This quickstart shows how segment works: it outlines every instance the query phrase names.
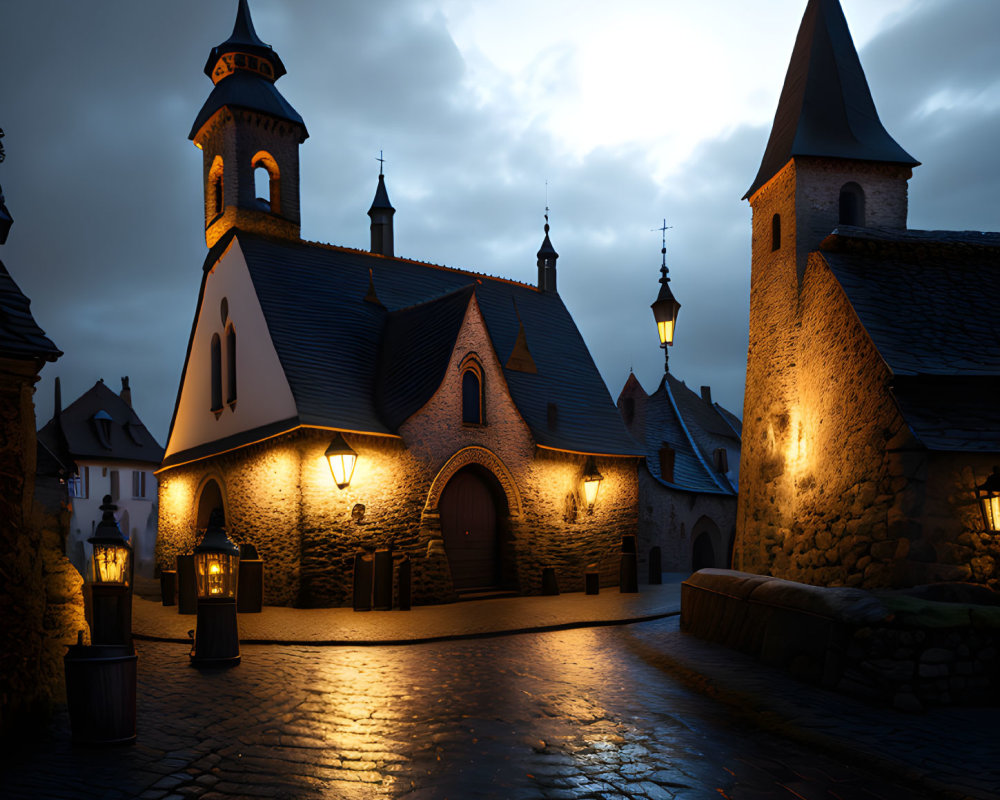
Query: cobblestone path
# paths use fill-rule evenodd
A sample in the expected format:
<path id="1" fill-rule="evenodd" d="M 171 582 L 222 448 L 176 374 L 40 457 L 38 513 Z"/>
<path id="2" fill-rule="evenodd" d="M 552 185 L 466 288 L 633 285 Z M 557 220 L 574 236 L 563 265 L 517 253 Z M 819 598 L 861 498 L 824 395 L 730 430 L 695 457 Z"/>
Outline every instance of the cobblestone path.
<path id="1" fill-rule="evenodd" d="M 899 800 L 926 796 L 915 790 L 734 722 L 720 705 L 681 686 L 660 668 L 653 647 L 657 634 L 676 629 L 676 618 L 629 627 L 590 629 L 435 645 L 348 648 L 245 646 L 242 665 L 228 671 L 202 672 L 188 666 L 185 646 L 139 641 L 138 744 L 102 750 L 71 746 L 66 713 L 58 714 L 46 737 L 3 754 L 0 793 L 3 798 L 141 798 L 222 797 L 352 798 L 651 798 Z"/>

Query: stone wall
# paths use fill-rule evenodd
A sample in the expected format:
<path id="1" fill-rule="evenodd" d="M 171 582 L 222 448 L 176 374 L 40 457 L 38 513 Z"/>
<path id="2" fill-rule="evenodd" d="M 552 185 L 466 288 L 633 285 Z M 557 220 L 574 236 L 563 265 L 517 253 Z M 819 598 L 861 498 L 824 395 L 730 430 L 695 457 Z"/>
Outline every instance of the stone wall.
<path id="1" fill-rule="evenodd" d="M 333 482 L 324 454 L 332 435 L 329 431 L 303 428 L 279 438 L 159 473 L 161 510 L 157 553 L 161 568 L 194 544 L 198 499 L 207 480 L 215 479 L 222 488 L 228 526 L 234 539 L 254 543 L 265 562 L 265 602 L 269 604 L 342 605 L 350 603 L 354 557 L 358 551 L 390 546 L 397 555 L 407 554 L 412 561 L 414 603 L 443 602 L 454 598 L 437 507 L 444 486 L 459 469 L 473 464 L 494 476 L 508 515 L 501 522 L 503 584 L 524 593 L 540 592 L 542 566 L 556 566 L 561 590 L 582 590 L 585 567 L 598 563 L 605 586 L 617 582 L 621 535 L 636 533 L 637 495 L 636 458 L 596 458 L 604 478 L 593 513 L 587 513 L 580 486 L 586 456 L 538 449 L 512 401 L 477 304 L 472 299 L 441 385 L 428 402 L 400 427 L 401 438 L 346 433 L 345 437 L 359 455 L 351 484 L 341 491 Z M 470 353 L 476 355 L 483 369 L 485 425 L 461 423 L 461 366 Z M 357 505 L 365 508 L 360 523 L 353 514 Z"/>

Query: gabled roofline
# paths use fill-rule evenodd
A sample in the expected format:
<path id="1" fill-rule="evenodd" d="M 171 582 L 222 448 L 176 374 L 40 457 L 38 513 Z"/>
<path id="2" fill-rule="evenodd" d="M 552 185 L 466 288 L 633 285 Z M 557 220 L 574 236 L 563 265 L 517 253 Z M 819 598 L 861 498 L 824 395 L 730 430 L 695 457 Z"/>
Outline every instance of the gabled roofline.
<path id="1" fill-rule="evenodd" d="M 715 470 L 709 466 L 697 443 L 694 439 L 683 417 L 680 413 L 669 384 L 668 377 L 665 373 L 662 383 L 665 389 L 665 393 L 670 402 L 671 406 L 680 426 L 699 462 L 713 481 L 724 494 L 735 494 L 727 478 L 727 485 L 723 486 Z"/>

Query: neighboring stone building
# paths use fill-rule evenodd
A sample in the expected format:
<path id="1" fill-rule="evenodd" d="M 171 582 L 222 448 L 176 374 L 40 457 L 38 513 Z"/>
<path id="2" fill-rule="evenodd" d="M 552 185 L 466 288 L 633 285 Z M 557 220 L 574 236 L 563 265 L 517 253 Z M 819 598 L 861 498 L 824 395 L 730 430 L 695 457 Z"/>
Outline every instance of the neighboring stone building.
<path id="1" fill-rule="evenodd" d="M 556 253 L 546 232 L 538 257 L 538 286 L 394 257 L 393 210 L 381 173 L 371 209 L 371 253 L 300 240 L 298 147 L 308 136 L 303 121 L 273 86 L 285 70 L 276 53 L 256 36 L 245 0 L 241 0 L 232 37 L 211 52 L 205 71 L 216 83 L 190 134 L 204 155 L 205 222 L 208 255 L 160 478 L 159 564 L 166 566 L 194 545 L 213 508 L 223 507 L 231 536 L 256 546 L 265 563 L 265 601 L 278 604 L 333 605 L 349 601 L 355 553 L 384 546 L 411 558 L 415 602 L 443 601 L 473 590 L 499 588 L 526 593 L 539 591 L 543 566 L 556 566 L 562 589 L 581 589 L 586 568 L 597 563 L 606 585 L 617 581 L 621 536 L 636 531 L 638 447 L 625 430 L 599 374 L 556 288 Z M 352 450 L 358 458 L 353 474 L 335 481 L 325 457 L 330 447 Z M 603 478 L 593 508 L 584 501 L 583 478 Z M 266 171 L 269 198 L 255 198 L 253 174 Z"/>
<path id="2" fill-rule="evenodd" d="M 0 261 L 0 565 L 0 733 L 23 734 L 25 723 L 49 706 L 62 693 L 62 645 L 75 641 L 77 629 L 85 629 L 81 581 L 62 556 L 58 528 L 34 508 L 34 482 L 36 449 L 33 392 L 41 368 L 63 355 L 32 318 L 29 301 Z M 0 245 L 5 244 L 12 222 L 0 189 Z M 0 161 L 4 160 L 4 149 L 0 145 Z"/>
<path id="3" fill-rule="evenodd" d="M 747 195 L 753 211 L 750 329 L 735 568 L 818 584 L 880 587 L 958 579 L 997 587 L 998 534 L 987 530 L 974 493 L 1000 459 L 1000 419 L 995 406 L 1000 377 L 1000 234 L 907 231 L 907 182 L 916 163 L 882 127 L 838 0 L 808 1 L 760 170 Z"/>
<path id="4" fill-rule="evenodd" d="M 122 377 L 122 391 L 117 395 L 100 380 L 65 409 L 61 407 L 60 387 L 57 377 L 53 418 L 38 432 L 40 482 L 60 487 L 71 510 L 65 553 L 85 578 L 92 551 L 88 541 L 102 515 L 100 508 L 103 496 L 110 495 L 117 506 L 116 520 L 133 548 L 136 572 L 147 577 L 153 576 L 157 522 L 157 483 L 154 471 L 160 466 L 164 451 L 145 427 L 133 408 L 128 377 Z"/>

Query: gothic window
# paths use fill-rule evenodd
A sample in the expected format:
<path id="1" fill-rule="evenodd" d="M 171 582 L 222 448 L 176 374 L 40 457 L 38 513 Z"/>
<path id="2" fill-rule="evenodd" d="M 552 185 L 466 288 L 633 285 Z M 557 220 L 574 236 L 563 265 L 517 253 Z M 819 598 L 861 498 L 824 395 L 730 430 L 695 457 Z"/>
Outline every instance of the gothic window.
<path id="1" fill-rule="evenodd" d="M 772 226 L 771 247 L 772 251 L 776 251 L 780 249 L 781 245 L 781 219 L 779 214 L 774 214 L 772 218 Z"/>
<path id="2" fill-rule="evenodd" d="M 254 179 L 255 195 L 259 208 L 273 213 L 280 213 L 280 173 L 277 163 L 273 157 L 265 151 L 260 151 L 254 155 L 251 161 Z"/>
<path id="3" fill-rule="evenodd" d="M 464 424 L 482 425 L 483 420 L 482 375 L 478 362 L 469 358 L 463 366 L 462 377 L 462 420 Z"/>
<path id="4" fill-rule="evenodd" d="M 230 323 L 226 330 L 227 401 L 230 406 L 235 404 L 237 397 L 236 345 L 236 336 L 234 326 Z"/>
<path id="5" fill-rule="evenodd" d="M 862 187 L 854 182 L 849 182 L 841 188 L 839 200 L 839 224 L 857 226 L 863 226 L 865 222 L 865 197 Z"/>
<path id="6" fill-rule="evenodd" d="M 211 353 L 210 364 L 211 374 L 210 378 L 211 382 L 211 410 L 218 415 L 222 410 L 223 405 L 222 400 L 222 357 L 221 340 L 219 334 L 214 334 L 211 341 Z"/>

